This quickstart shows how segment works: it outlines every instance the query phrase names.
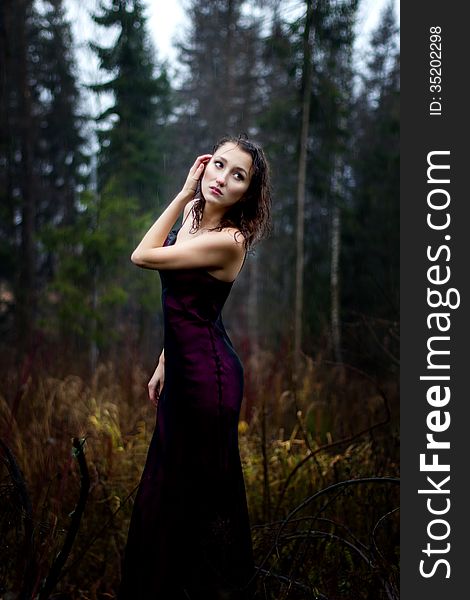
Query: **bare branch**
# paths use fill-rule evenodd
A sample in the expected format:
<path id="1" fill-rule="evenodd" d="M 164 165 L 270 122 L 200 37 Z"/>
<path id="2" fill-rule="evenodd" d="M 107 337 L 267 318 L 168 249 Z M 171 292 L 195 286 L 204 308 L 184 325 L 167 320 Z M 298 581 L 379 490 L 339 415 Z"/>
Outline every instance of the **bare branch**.
<path id="1" fill-rule="evenodd" d="M 62 548 L 56 557 L 52 565 L 45 582 L 39 594 L 39 600 L 46 600 L 50 595 L 59 580 L 60 573 L 69 555 L 78 531 L 88 496 L 90 484 L 90 478 L 83 448 L 85 443 L 85 439 L 81 440 L 75 437 L 72 439 L 73 455 L 78 461 L 81 481 L 79 498 L 76 506 L 74 510 L 71 514 L 71 523 L 66 535 Z"/>

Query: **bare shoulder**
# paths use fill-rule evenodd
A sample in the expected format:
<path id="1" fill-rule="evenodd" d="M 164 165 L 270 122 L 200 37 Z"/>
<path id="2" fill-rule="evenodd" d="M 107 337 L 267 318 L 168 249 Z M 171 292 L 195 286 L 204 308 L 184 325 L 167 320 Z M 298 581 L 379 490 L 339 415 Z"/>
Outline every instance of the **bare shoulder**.
<path id="1" fill-rule="evenodd" d="M 239 229 L 235 227 L 226 227 L 221 230 L 221 233 L 224 233 L 227 237 L 231 239 L 234 246 L 238 252 L 245 251 L 245 237 Z"/>
<path id="2" fill-rule="evenodd" d="M 223 280 L 231 282 L 235 281 L 243 265 L 245 258 L 245 237 L 239 229 L 235 227 L 224 227 L 220 232 L 212 232 L 218 237 L 217 239 L 222 241 L 225 248 L 227 250 L 225 262 L 223 268 L 209 271 L 210 274 Z"/>

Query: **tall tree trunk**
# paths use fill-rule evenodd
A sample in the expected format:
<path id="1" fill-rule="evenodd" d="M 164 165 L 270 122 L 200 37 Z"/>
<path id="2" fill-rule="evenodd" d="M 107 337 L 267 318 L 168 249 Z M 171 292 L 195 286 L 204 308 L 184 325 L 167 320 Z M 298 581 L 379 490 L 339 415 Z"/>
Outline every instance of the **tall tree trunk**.
<path id="1" fill-rule="evenodd" d="M 227 107 L 231 106 L 235 95 L 234 85 L 235 87 L 234 56 L 234 25 L 235 27 L 234 18 L 234 0 L 229 0 L 228 4 L 227 19 L 226 26 L 227 24 L 226 54 L 227 58 L 226 63 L 227 72 L 223 74 L 224 80 L 225 95 Z M 233 118 L 232 115 L 229 116 Z"/>
<path id="2" fill-rule="evenodd" d="M 16 330 L 18 338 L 18 344 L 17 348 L 20 355 L 30 348 L 32 341 L 32 334 L 34 322 L 35 296 L 35 258 L 34 248 L 35 208 L 33 178 L 33 133 L 31 99 L 28 77 L 28 70 L 27 57 L 28 53 L 27 26 L 27 18 L 30 6 L 30 0 L 19 0 L 17 6 L 17 17 L 16 21 L 18 50 L 17 61 L 17 87 L 19 99 L 19 122 L 21 157 L 21 195 L 22 201 L 20 211 L 21 215 L 19 265 L 16 287 Z"/>
<path id="3" fill-rule="evenodd" d="M 97 321 L 98 301 L 98 271 L 96 268 L 93 273 L 92 296 L 92 334 L 89 349 L 89 365 L 91 376 L 95 373 L 97 366 L 99 354 L 97 342 L 96 340 L 98 323 Z"/>
<path id="4" fill-rule="evenodd" d="M 303 313 L 303 281 L 304 259 L 304 216 L 307 158 L 307 147 L 309 130 L 312 78 L 313 78 L 312 45 L 313 0 L 307 0 L 307 11 L 304 35 L 303 97 L 302 104 L 302 121 L 300 137 L 300 148 L 298 170 L 297 199 L 296 277 L 294 327 L 294 366 L 293 370 L 294 388 L 297 389 L 299 384 L 301 355 L 301 344 Z"/>
<path id="5" fill-rule="evenodd" d="M 339 269 L 341 222 L 341 211 L 336 200 L 332 211 L 331 234 L 331 263 L 330 280 L 331 302 L 331 336 L 334 356 L 337 363 L 342 363 L 341 340 L 340 306 L 339 279 Z"/>

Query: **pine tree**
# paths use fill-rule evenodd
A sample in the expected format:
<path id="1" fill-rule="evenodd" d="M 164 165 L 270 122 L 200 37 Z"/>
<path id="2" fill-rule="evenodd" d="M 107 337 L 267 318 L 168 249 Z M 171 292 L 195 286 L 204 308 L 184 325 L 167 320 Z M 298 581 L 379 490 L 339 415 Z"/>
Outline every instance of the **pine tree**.
<path id="1" fill-rule="evenodd" d="M 332 217 L 336 207 L 346 200 L 347 187 L 341 180 L 347 170 L 350 142 L 350 113 L 354 72 L 351 60 L 354 37 L 353 28 L 358 4 L 357 0 L 315 0 L 313 4 L 312 77 L 309 133 L 307 143 L 306 193 L 304 214 L 305 226 L 304 251 L 304 308 L 303 321 L 305 350 L 312 351 L 318 346 L 321 335 L 328 332 L 332 297 L 330 281 L 332 225 L 341 221 Z M 268 299 L 276 299 L 275 305 L 280 315 L 272 320 L 279 326 L 276 336 L 287 335 L 288 339 L 292 339 L 292 331 L 288 332 L 282 315 L 292 311 L 294 297 L 285 290 L 294 290 L 295 234 L 297 230 L 296 197 L 300 136 L 301 111 L 305 82 L 303 77 L 305 54 L 303 37 L 307 10 L 299 17 L 290 21 L 283 18 L 282 3 L 275 2 L 271 33 L 265 41 L 263 91 L 263 97 L 267 99 L 260 122 L 261 135 L 271 160 L 276 201 L 273 212 L 274 234 L 263 246 L 263 261 L 268 267 L 263 272 L 263 304 L 274 303 Z"/>
<path id="2" fill-rule="evenodd" d="M 353 93 L 353 72 L 352 57 L 354 38 L 354 26 L 358 5 L 358 0 L 317 0 L 315 15 L 314 68 L 312 98 L 312 130 L 308 170 L 309 176 L 309 201 L 306 206 L 306 230 L 310 232 L 306 242 L 306 264 L 305 279 L 306 293 L 305 304 L 310 308 L 306 315 L 306 337 L 311 346 L 323 335 L 328 334 L 328 344 L 336 356 L 340 357 L 339 341 L 340 336 L 339 305 L 340 275 L 338 268 L 341 214 L 341 210 L 347 200 L 347 188 L 345 175 L 350 161 L 349 150 L 351 142 L 351 112 Z"/>
<path id="3" fill-rule="evenodd" d="M 41 275 L 45 280 L 53 275 L 55 260 L 47 250 L 47 229 L 74 224 L 79 210 L 77 193 L 87 182 L 87 177 L 89 158 L 84 152 L 85 144 L 83 129 L 86 117 L 79 114 L 81 100 L 75 74 L 76 67 L 73 55 L 73 41 L 69 24 L 66 18 L 62 0 L 51 0 L 40 17 L 37 45 L 37 54 L 40 59 L 37 66 L 36 85 L 42 100 L 37 110 L 38 125 L 40 132 L 37 148 L 37 166 L 41 187 L 36 221 L 40 240 L 46 245 L 39 268 Z"/>
<path id="4" fill-rule="evenodd" d="M 82 231 L 90 230 L 82 245 L 82 257 L 87 260 L 89 292 L 86 300 L 90 317 L 83 325 L 83 338 L 91 342 L 89 356 L 92 370 L 99 352 L 121 361 L 124 353 L 134 343 L 145 352 L 152 338 L 155 308 L 159 303 L 159 292 L 157 278 L 150 279 L 149 273 L 140 272 L 130 263 L 130 255 L 138 240 L 158 215 L 164 204 L 165 166 L 168 138 L 167 126 L 171 111 L 171 92 L 165 65 L 156 65 L 153 48 L 146 33 L 146 21 L 141 0 L 111 0 L 100 4 L 99 14 L 93 15 L 95 22 L 109 30 L 117 29 L 117 40 L 111 47 L 92 46 L 98 56 L 101 69 L 110 76 L 106 82 L 90 86 L 96 93 L 109 93 L 112 99 L 109 107 L 97 117 L 99 149 L 97 159 L 97 190 L 84 199 L 85 213 L 82 220 Z M 63 281 L 67 281 L 69 265 L 64 271 Z"/>
<path id="5" fill-rule="evenodd" d="M 0 42 L 3 69 L 2 86 L 2 106 L 6 109 L 2 116 L 2 140 L 1 153 L 3 191 L 1 237 L 1 253 L 7 259 L 1 264 L 4 289 L 12 293 L 15 318 L 17 347 L 20 354 L 31 346 L 43 305 L 42 291 L 53 271 L 51 256 L 42 237 L 45 229 L 51 225 L 56 226 L 65 220 L 73 220 L 75 193 L 81 167 L 86 162 L 81 150 L 80 123 L 78 117 L 78 94 L 70 52 L 71 40 L 69 27 L 64 18 L 61 0 L 56 0 L 42 4 L 39 8 L 31 1 L 13 2 L 2 3 Z M 12 326 L 7 312 L 5 326 Z"/>
<path id="6" fill-rule="evenodd" d="M 286 329 L 285 315 L 291 313 L 294 300 L 294 274 L 295 254 L 294 225 L 296 217 L 296 198 L 298 147 L 300 133 L 301 113 L 301 72 L 298 68 L 298 50 L 294 42 L 300 35 L 301 21 L 290 23 L 283 20 L 278 8 L 283 2 L 276 2 L 272 12 L 268 34 L 263 41 L 263 66 L 259 82 L 263 101 L 257 123 L 260 139 L 270 160 L 273 189 L 275 193 L 273 207 L 273 233 L 263 244 L 258 253 L 263 267 L 260 271 L 260 300 L 261 314 L 265 311 L 264 306 L 270 306 L 271 320 L 261 320 L 261 334 L 276 339 L 289 333 Z"/>
<path id="7" fill-rule="evenodd" d="M 343 290 L 344 302 L 348 309 L 348 320 L 358 321 L 358 312 L 367 321 L 369 330 L 376 330 L 371 339 L 370 332 L 360 343 L 364 361 L 371 358 L 377 364 L 377 357 L 386 357 L 377 347 L 377 339 L 381 340 L 382 350 L 389 344 L 393 344 L 390 329 L 398 321 L 399 307 L 399 57 L 397 46 L 397 28 L 392 2 L 384 10 L 379 26 L 372 35 L 370 58 L 361 90 L 356 102 L 355 112 L 356 116 L 355 147 L 353 166 L 353 176 L 355 183 L 350 205 L 346 213 L 343 268 L 345 283 Z M 385 363 L 390 366 L 390 357 L 393 353 L 388 347 Z"/>
<path id="8" fill-rule="evenodd" d="M 2 264 L 3 294 L 12 298 L 5 325 L 11 332 L 13 323 L 9 317 L 14 319 L 15 340 L 20 354 L 30 349 L 37 301 L 36 294 L 35 227 L 36 199 L 34 173 L 34 143 L 36 135 L 33 113 L 33 102 L 35 93 L 29 49 L 34 40 L 35 31 L 34 27 L 35 15 L 32 2 L 25 0 L 20 2 L 7 1 L 0 6 L 1 13 L 2 83 L 2 154 L 2 200 L 2 248 L 1 252 L 6 260 Z"/>
<path id="9" fill-rule="evenodd" d="M 237 134 L 242 131 L 251 133 L 258 103 L 258 83 L 260 60 L 259 23 L 256 18 L 242 16 L 242 0 L 209 0 L 204 3 L 192 1 L 188 9 L 190 17 L 190 26 L 183 41 L 179 42 L 180 61 L 183 66 L 182 76 L 183 82 L 178 93 L 181 127 L 188 127 L 192 139 L 193 152 L 207 151 L 220 136 L 227 134 Z"/>
<path id="10" fill-rule="evenodd" d="M 65 231 L 76 226 L 81 217 L 80 191 L 88 184 L 89 157 L 85 152 L 86 143 L 83 128 L 88 116 L 81 114 L 81 99 L 76 78 L 76 67 L 73 52 L 73 38 L 62 0 L 51 0 L 43 6 L 38 18 L 36 85 L 41 101 L 36 111 L 40 133 L 36 153 L 37 168 L 41 191 L 39 195 L 36 218 L 38 243 L 41 249 L 38 255 L 38 274 L 42 282 L 38 318 L 42 330 L 48 333 L 59 333 L 58 341 L 64 354 L 66 347 L 75 348 L 75 338 L 70 319 L 64 321 L 60 319 L 62 303 L 67 304 L 66 296 L 52 293 L 62 270 L 62 263 L 75 255 L 66 245 Z M 63 244 L 58 246 L 53 237 L 64 235 Z M 68 285 L 74 286 L 73 279 Z"/>
<path id="11" fill-rule="evenodd" d="M 117 27 L 118 35 L 115 45 L 106 48 L 92 43 L 100 61 L 100 68 L 110 75 L 110 80 L 90 87 L 97 93 L 112 92 L 113 104 L 98 116 L 100 149 L 98 157 L 98 190 L 102 191 L 111 180 L 120 187 L 122 193 L 138 198 L 141 209 L 155 208 L 155 200 L 165 181 L 165 171 L 164 154 L 167 141 L 166 126 L 171 110 L 171 95 L 166 66 L 160 65 L 157 77 L 153 49 L 146 31 L 146 21 L 141 0 L 111 0 L 107 5 L 100 3 L 101 14 L 92 15 L 95 22 L 109 29 Z"/>

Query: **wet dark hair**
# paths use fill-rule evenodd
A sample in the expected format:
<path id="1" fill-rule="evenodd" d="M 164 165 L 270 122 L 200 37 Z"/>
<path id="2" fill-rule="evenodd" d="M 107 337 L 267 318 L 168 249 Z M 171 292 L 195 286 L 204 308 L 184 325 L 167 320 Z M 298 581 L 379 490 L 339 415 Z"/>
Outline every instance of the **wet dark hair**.
<path id="1" fill-rule="evenodd" d="M 209 229 L 211 231 L 215 230 L 219 231 L 225 227 L 237 227 L 245 238 L 245 249 L 250 249 L 254 244 L 270 234 L 272 229 L 271 218 L 271 190 L 269 166 L 264 153 L 260 145 L 247 139 L 243 134 L 236 137 L 228 135 L 218 140 L 213 149 L 213 154 L 222 146 L 227 143 L 233 143 L 252 156 L 252 165 L 251 169 L 252 175 L 249 187 L 241 199 L 229 208 L 223 216 L 219 226 Z M 201 222 L 206 201 L 201 191 L 201 183 L 199 181 L 195 197 L 196 201 L 193 206 L 193 222 L 190 230 L 196 231 L 199 227 Z"/>

